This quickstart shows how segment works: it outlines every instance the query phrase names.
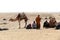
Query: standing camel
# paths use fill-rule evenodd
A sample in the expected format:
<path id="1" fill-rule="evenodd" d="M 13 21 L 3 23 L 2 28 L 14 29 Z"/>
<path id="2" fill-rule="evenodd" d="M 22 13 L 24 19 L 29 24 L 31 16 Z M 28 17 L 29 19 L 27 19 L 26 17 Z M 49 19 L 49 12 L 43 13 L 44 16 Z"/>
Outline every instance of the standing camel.
<path id="1" fill-rule="evenodd" d="M 20 14 L 20 12 L 15 19 L 11 19 L 13 18 L 9 19 L 9 21 L 18 21 L 19 25 L 19 30 L 20 28 L 20 21 L 23 20 L 25 21 L 25 26 L 26 28 L 28 18 L 27 17 L 24 13 Z"/>

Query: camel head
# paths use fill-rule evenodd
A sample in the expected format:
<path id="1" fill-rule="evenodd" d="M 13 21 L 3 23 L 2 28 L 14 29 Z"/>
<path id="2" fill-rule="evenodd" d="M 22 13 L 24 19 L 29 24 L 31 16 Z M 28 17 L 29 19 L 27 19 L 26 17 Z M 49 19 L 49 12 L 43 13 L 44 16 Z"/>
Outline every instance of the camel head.
<path id="1" fill-rule="evenodd" d="M 14 22 L 12 21 L 16 21 L 16 19 L 14 19 L 10 18 L 9 21 Z"/>

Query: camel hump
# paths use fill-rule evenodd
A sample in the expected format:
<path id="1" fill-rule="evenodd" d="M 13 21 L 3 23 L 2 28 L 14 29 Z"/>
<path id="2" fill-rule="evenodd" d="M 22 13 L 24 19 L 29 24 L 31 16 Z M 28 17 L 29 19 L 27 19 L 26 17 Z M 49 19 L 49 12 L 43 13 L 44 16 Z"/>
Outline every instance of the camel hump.
<path id="1" fill-rule="evenodd" d="M 19 13 L 16 18 L 17 19 L 19 19 L 21 16 L 21 14 Z"/>
<path id="2" fill-rule="evenodd" d="M 17 19 L 26 17 L 25 13 L 19 13 L 16 18 L 17 18 Z"/>

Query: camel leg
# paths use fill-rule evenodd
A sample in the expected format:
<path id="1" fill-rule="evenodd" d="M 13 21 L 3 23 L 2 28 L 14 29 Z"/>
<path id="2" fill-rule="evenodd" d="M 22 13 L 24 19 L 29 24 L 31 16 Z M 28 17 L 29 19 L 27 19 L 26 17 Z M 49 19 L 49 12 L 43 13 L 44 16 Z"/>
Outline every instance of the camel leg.
<path id="1" fill-rule="evenodd" d="M 27 22 L 25 22 L 25 27 L 24 28 L 28 27 L 27 26 Z"/>
<path id="2" fill-rule="evenodd" d="M 19 30 L 20 28 L 20 20 L 18 20 L 19 24 Z"/>
<path id="3" fill-rule="evenodd" d="M 20 21 L 19 23 L 19 30 L 20 28 Z"/>
<path id="4" fill-rule="evenodd" d="M 23 28 L 26 28 L 26 24 L 25 22 L 25 27 Z"/>

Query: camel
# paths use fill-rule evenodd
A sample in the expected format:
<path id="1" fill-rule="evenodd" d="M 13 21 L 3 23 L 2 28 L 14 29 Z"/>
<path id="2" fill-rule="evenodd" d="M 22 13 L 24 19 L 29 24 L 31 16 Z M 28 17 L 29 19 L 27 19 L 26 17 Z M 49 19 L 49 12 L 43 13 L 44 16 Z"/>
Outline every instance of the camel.
<path id="1" fill-rule="evenodd" d="M 22 13 L 18 13 L 17 17 L 14 19 L 13 20 L 12 18 L 8 20 L 14 22 L 14 21 L 18 21 L 19 25 L 19 30 L 20 28 L 20 21 L 24 20 L 25 22 L 25 27 L 23 28 L 26 28 L 28 18 L 27 17 L 25 14 L 25 13 L 20 14 Z"/>
<path id="2" fill-rule="evenodd" d="M 48 28 L 55 28 L 56 26 L 57 21 L 56 21 L 55 17 L 49 17 L 50 21 L 49 19 L 49 22 L 46 20 L 44 23 L 43 27 Z M 44 18 L 46 19 L 48 18 Z"/>
<path id="3" fill-rule="evenodd" d="M 55 18 L 50 18 L 49 25 L 52 29 L 53 28 L 56 27 L 56 23 L 57 23 Z"/>

